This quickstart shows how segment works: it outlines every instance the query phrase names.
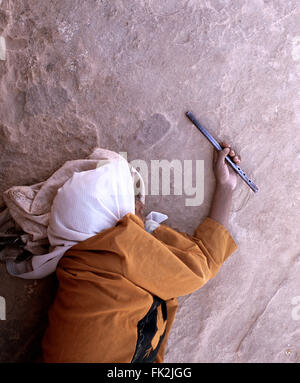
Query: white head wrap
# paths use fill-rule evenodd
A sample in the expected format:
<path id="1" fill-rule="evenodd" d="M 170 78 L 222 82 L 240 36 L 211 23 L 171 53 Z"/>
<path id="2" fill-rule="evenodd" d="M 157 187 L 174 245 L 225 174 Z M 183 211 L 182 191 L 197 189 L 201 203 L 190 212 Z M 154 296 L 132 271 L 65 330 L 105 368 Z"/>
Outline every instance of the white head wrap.
<path id="1" fill-rule="evenodd" d="M 135 213 L 136 176 L 140 181 L 141 201 L 145 203 L 145 192 L 144 181 L 137 171 L 132 167 L 128 163 L 122 156 L 109 160 L 100 161 L 96 169 L 74 173 L 72 177 L 59 188 L 52 205 L 47 233 L 51 247 L 49 253 L 33 257 L 31 263 L 31 269 L 21 269 L 26 263 L 19 265 L 12 262 L 7 262 L 7 268 L 10 273 L 27 279 L 42 278 L 54 272 L 59 261 L 65 252 L 74 245 L 95 235 L 108 228 L 112 227 L 124 216 L 129 213 Z M 146 217 L 145 228 L 150 234 L 160 223 L 168 218 L 166 215 L 156 212 L 152 212 Z"/>
<path id="2" fill-rule="evenodd" d="M 72 245 L 85 240 L 114 225 L 119 220 L 128 213 L 135 213 L 135 201 L 133 180 L 129 168 L 128 163 L 124 160 L 113 160 L 93 170 L 81 172 L 77 172 L 59 189 L 52 206 L 48 231 L 48 236 L 51 246 Z"/>

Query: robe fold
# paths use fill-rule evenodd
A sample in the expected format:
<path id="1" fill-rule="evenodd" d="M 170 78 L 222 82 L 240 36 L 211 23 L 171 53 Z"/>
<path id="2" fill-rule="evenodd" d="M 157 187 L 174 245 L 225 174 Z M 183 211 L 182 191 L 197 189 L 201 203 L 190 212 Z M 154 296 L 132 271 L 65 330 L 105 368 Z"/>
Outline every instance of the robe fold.
<path id="1" fill-rule="evenodd" d="M 44 362 L 97 362 L 101 363 L 138 362 L 162 362 L 169 334 L 177 309 L 177 297 L 189 294 L 199 289 L 216 274 L 226 259 L 237 249 L 237 245 L 226 228 L 211 218 L 205 218 L 192 235 L 174 230 L 162 223 L 152 234 L 145 231 L 143 220 L 129 212 L 112 227 L 70 248 L 59 262 L 56 272 L 59 283 L 56 297 L 48 312 L 49 323 L 42 342 L 43 358 Z"/>

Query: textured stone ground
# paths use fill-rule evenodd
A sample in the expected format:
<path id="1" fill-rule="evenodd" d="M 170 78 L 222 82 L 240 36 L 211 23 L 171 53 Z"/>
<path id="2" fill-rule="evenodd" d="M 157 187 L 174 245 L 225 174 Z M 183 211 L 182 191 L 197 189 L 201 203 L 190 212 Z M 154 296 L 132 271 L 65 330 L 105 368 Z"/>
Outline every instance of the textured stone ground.
<path id="1" fill-rule="evenodd" d="M 224 265 L 218 275 L 199 291 L 180 299 L 180 306 L 166 354 L 166 362 L 300 362 L 300 321 L 291 299 L 300 295 L 299 205 L 300 113 L 300 6 L 298 0 L 202 0 L 142 0 L 138 1 L 116 0 L 50 0 L 46 1 L 2 0 L 0 8 L 0 35 L 6 39 L 6 54 L 0 52 L 0 192 L 15 184 L 30 184 L 44 180 L 65 161 L 87 156 L 95 145 L 117 151 L 127 151 L 129 160 L 140 158 L 148 162 L 153 159 L 203 159 L 205 163 L 205 192 L 203 205 L 196 207 L 185 207 L 185 196 L 148 196 L 147 211 L 156 209 L 169 214 L 168 225 L 190 233 L 208 212 L 214 181 L 211 169 L 212 147 L 184 116 L 185 110 L 191 110 L 217 138 L 230 140 L 242 157 L 242 166 L 259 187 L 259 193 L 255 196 L 241 180 L 234 196 L 230 229 L 240 249 Z M 34 355 L 43 326 L 45 313 L 55 290 L 55 279 L 50 277 L 42 281 L 24 281 L 9 277 L 0 264 L 0 294 L 7 300 L 7 320 L 0 322 L 0 361 L 29 360 Z"/>

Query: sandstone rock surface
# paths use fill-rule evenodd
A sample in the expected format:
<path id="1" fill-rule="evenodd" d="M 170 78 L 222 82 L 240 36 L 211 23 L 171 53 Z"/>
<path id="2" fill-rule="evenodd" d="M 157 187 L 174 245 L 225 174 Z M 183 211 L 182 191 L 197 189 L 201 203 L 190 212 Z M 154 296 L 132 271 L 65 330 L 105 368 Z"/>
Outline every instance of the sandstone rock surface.
<path id="1" fill-rule="evenodd" d="M 50 0 L 46 1 L 2 0 L 0 7 L 0 35 L 6 40 L 1 42 L 0 73 L 0 192 L 16 184 L 31 184 L 44 180 L 67 160 L 84 157 L 96 146 L 128 153 L 128 160 L 142 159 L 150 163 L 151 159 L 205 160 L 205 200 L 199 207 L 185 207 L 185 196 L 147 196 L 147 210 L 159 210 L 169 215 L 168 225 L 190 233 L 207 214 L 214 185 L 211 167 L 212 147 L 183 114 L 190 109 L 216 138 L 230 141 L 242 158 L 242 166 L 259 187 L 259 193 L 254 195 L 241 180 L 234 195 L 230 229 L 239 247 L 238 251 L 226 261 L 218 275 L 199 291 L 180 299 L 180 305 L 166 353 L 166 362 L 300 362 L 300 297 L 300 245 L 300 132 L 300 4 L 298 0 L 202 0 L 144 0 L 138 1 L 116 0 Z M 55 282 L 52 278 L 38 282 L 17 280 L 7 275 L 4 266 L 0 265 L 0 293 L 7 301 L 7 320 L 1 322 L 0 345 L 0 361 L 29 360 L 36 345 L 35 329 L 51 300 Z"/>

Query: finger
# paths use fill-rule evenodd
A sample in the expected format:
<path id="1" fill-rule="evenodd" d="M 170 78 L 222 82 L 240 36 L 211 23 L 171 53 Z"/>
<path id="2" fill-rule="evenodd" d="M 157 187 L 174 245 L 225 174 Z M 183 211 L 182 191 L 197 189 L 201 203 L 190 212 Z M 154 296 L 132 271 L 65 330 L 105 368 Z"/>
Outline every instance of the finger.
<path id="1" fill-rule="evenodd" d="M 223 148 L 228 147 L 230 147 L 230 145 L 226 142 L 221 142 L 220 144 Z"/>
<path id="2" fill-rule="evenodd" d="M 218 163 L 223 164 L 225 162 L 225 158 L 228 154 L 230 150 L 228 147 L 226 147 L 221 151 L 219 152 L 218 159 Z"/>
<path id="3" fill-rule="evenodd" d="M 232 157 L 232 159 L 235 163 L 239 163 L 241 162 L 241 158 L 240 156 L 236 154 L 236 152 L 232 149 L 230 144 L 226 142 L 221 142 L 220 145 L 224 148 L 222 149 L 227 148 L 229 148 L 230 149 L 229 154 L 230 157 Z"/>
<path id="4" fill-rule="evenodd" d="M 236 163 L 240 163 L 240 160 L 238 156 L 236 154 L 233 158 L 233 161 Z"/>

